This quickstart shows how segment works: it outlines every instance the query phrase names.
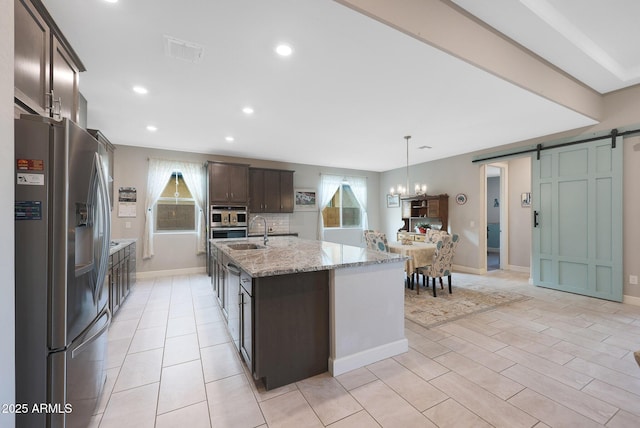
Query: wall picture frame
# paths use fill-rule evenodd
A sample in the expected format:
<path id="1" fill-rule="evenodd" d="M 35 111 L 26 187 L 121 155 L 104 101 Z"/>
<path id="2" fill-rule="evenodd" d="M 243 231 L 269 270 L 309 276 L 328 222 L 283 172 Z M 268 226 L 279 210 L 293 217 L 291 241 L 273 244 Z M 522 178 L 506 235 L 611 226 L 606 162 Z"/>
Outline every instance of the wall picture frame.
<path id="1" fill-rule="evenodd" d="M 531 192 L 523 192 L 521 195 L 521 206 L 527 208 L 527 207 L 531 207 Z"/>
<path id="2" fill-rule="evenodd" d="M 394 195 L 390 194 L 387 194 L 387 207 L 389 208 L 393 208 L 400 207 L 400 198 L 398 194 Z"/>
<path id="3" fill-rule="evenodd" d="M 314 189 L 306 189 L 303 188 L 299 189 L 294 189 L 294 211 L 314 211 L 318 209 L 317 200 L 317 191 Z"/>

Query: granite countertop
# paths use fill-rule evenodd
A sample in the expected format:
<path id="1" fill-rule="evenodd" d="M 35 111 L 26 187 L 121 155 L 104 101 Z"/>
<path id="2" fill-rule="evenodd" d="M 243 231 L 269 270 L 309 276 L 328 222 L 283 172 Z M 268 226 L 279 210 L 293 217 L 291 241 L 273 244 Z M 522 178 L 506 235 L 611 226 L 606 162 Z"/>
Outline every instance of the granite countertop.
<path id="1" fill-rule="evenodd" d="M 253 277 L 262 277 L 304 272 L 371 265 L 385 263 L 403 262 L 408 258 L 398 254 L 378 252 L 364 248 L 323 241 L 306 240 L 295 237 L 274 237 L 269 239 L 267 246 L 263 248 L 246 250 L 232 250 L 227 244 L 252 243 L 263 247 L 263 238 L 210 240 L 212 244 L 226 255 L 242 269 Z"/>
<path id="2" fill-rule="evenodd" d="M 112 255 L 119 251 L 123 249 L 127 246 L 137 241 L 137 239 L 118 239 L 112 238 L 111 243 L 110 249 L 110 253 L 108 254 Z"/>
<path id="3" fill-rule="evenodd" d="M 274 236 L 274 237 L 279 236 L 298 236 L 298 233 L 273 233 L 269 232 L 268 235 L 269 237 Z M 265 235 L 262 233 L 250 233 L 249 232 L 248 237 L 262 237 Z"/>

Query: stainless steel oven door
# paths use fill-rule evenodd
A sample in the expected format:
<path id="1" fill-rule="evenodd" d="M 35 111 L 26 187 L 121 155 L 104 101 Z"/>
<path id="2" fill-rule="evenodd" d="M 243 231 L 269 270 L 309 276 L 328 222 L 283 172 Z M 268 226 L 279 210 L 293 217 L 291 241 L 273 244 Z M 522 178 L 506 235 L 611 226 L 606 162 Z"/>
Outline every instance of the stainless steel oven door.
<path id="1" fill-rule="evenodd" d="M 222 215 L 223 213 L 221 211 L 211 210 L 210 215 L 211 216 L 210 223 L 212 228 L 215 227 L 221 227 L 222 225 Z"/>
<path id="2" fill-rule="evenodd" d="M 247 212 L 245 211 L 239 211 L 235 212 L 235 217 L 236 225 L 239 226 L 247 226 Z"/>

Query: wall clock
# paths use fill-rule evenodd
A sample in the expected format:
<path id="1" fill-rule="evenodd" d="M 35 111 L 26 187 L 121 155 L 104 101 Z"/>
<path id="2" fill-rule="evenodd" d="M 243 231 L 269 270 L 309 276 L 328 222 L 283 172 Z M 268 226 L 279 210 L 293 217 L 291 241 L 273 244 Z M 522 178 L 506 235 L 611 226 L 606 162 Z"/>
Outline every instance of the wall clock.
<path id="1" fill-rule="evenodd" d="M 456 195 L 456 202 L 460 205 L 464 205 L 467 201 L 467 197 L 464 193 L 460 193 Z"/>

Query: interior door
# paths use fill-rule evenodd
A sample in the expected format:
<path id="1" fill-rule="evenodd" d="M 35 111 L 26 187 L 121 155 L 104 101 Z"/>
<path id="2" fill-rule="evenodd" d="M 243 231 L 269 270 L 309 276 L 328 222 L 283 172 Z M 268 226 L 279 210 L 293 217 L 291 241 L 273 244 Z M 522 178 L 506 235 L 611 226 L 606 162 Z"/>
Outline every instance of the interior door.
<path id="1" fill-rule="evenodd" d="M 610 137 L 602 140 L 542 151 L 539 158 L 533 160 L 533 266 L 532 277 L 535 285 L 609 300 L 622 301 L 623 282 L 622 273 L 622 138 L 617 138 L 614 149 Z"/>

